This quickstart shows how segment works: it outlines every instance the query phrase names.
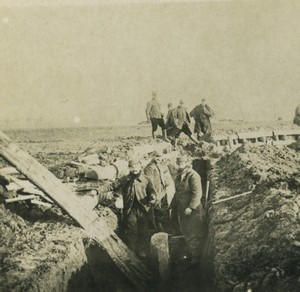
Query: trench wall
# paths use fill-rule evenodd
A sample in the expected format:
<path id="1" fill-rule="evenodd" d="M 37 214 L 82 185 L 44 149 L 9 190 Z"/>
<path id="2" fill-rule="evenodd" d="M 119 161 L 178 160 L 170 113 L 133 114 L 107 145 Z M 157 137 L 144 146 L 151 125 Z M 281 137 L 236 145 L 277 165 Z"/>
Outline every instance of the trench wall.
<path id="1" fill-rule="evenodd" d="M 210 165 L 208 177 L 211 183 L 210 192 L 210 201 L 208 212 L 208 237 L 205 249 L 205 264 L 208 269 L 207 274 L 214 291 L 259 291 L 300 291 L 300 230 L 299 226 L 300 220 L 300 184 L 299 157 L 297 153 L 285 146 L 261 145 L 263 146 L 243 145 L 232 153 L 223 157 L 214 165 Z M 239 198 L 213 205 L 210 202 L 253 190 L 253 193 Z"/>

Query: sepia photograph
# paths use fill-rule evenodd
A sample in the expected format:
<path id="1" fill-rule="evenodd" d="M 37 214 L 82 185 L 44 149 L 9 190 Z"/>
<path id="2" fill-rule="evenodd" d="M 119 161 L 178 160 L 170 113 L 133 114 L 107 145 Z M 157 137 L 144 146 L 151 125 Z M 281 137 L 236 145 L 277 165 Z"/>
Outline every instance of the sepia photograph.
<path id="1" fill-rule="evenodd" d="M 295 0 L 14 0 L 0 0 L 0 292 L 300 292 L 300 2 Z"/>

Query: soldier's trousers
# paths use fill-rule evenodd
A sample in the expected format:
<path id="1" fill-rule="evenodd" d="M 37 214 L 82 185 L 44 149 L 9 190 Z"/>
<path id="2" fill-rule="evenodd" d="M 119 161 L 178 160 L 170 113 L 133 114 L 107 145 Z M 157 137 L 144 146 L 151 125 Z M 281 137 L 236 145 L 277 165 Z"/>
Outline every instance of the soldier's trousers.
<path id="1" fill-rule="evenodd" d="M 147 251 L 149 247 L 150 239 L 151 233 L 150 235 L 151 221 L 149 215 L 146 211 L 141 208 L 137 207 L 131 209 L 130 213 L 126 216 L 124 228 L 123 232 L 124 234 L 124 240 L 125 242 L 131 250 L 138 254 L 143 251 Z"/>
<path id="2" fill-rule="evenodd" d="M 193 212 L 192 214 L 188 216 L 184 214 L 180 213 L 179 216 L 180 225 L 182 232 L 185 237 L 189 252 L 192 259 L 193 260 L 199 260 L 201 256 L 205 237 L 204 230 L 204 224 L 202 216 L 198 213 L 194 211 Z"/>

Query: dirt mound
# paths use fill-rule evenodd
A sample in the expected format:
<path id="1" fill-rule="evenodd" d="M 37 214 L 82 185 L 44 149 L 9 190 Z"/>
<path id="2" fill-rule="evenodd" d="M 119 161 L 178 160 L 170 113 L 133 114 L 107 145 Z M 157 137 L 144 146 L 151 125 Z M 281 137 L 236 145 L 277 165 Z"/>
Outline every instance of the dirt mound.
<path id="1" fill-rule="evenodd" d="M 208 250 L 214 262 L 215 282 L 218 291 L 245 291 L 246 287 L 251 288 L 255 291 L 300 291 L 299 277 L 300 271 L 300 210 L 300 162 L 296 152 L 284 146 L 275 146 L 269 145 L 255 146 L 245 144 L 230 155 L 222 158 L 211 172 L 212 194 L 214 202 L 244 192 L 254 190 L 250 194 L 224 202 L 212 205 L 209 212 L 210 221 L 209 232 L 210 241 Z"/>
<path id="2" fill-rule="evenodd" d="M 84 247 L 82 243 L 82 237 L 83 233 L 82 229 L 59 222 L 45 223 L 40 222 L 30 223 L 19 216 L 6 209 L 5 206 L 0 204 L 0 232 L 1 236 L 0 241 L 0 264 L 1 268 L 0 273 L 0 283 L 1 291 L 16 291 L 43 290 L 47 287 L 57 287 L 59 280 L 62 279 L 63 273 L 70 277 L 74 269 L 79 268 L 85 259 Z M 61 280 L 59 284 L 61 288 L 66 287 L 67 283 Z M 55 273 L 58 276 L 54 277 Z"/>

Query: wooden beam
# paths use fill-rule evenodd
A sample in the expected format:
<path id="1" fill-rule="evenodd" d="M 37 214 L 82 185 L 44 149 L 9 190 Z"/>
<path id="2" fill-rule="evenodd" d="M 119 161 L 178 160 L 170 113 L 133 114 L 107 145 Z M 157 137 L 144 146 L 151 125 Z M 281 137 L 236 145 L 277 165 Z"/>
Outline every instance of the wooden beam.
<path id="1" fill-rule="evenodd" d="M 273 135 L 272 131 L 269 131 L 265 132 L 245 132 L 237 133 L 238 138 L 241 139 L 255 139 L 263 137 L 272 137 Z"/>
<path id="2" fill-rule="evenodd" d="M 29 181 L 27 180 L 20 180 L 13 176 L 10 176 L 10 178 L 19 188 L 16 190 L 20 192 L 18 193 L 29 194 L 38 195 L 42 197 L 47 201 L 52 204 L 54 202 L 50 199 L 40 190 L 33 184 Z"/>
<path id="3" fill-rule="evenodd" d="M 14 198 L 6 199 L 5 200 L 6 203 L 10 203 L 15 202 L 27 200 L 36 199 L 36 196 L 34 195 L 21 195 L 23 196 L 18 196 Z"/>
<path id="4" fill-rule="evenodd" d="M 13 167 L 5 167 L 0 169 L 0 174 L 5 176 L 6 175 L 19 174 L 19 172 Z"/>
<path id="5" fill-rule="evenodd" d="M 289 130 L 274 130 L 274 135 L 282 135 L 287 136 L 291 135 L 296 136 L 300 135 L 300 129 L 291 129 Z"/>
<path id="6" fill-rule="evenodd" d="M 4 133 L 0 131 L 0 155 L 2 156 L 14 166 L 32 182 L 44 192 L 73 218 L 80 226 L 84 228 L 89 236 L 95 239 L 98 243 L 110 256 L 116 265 L 139 290 L 146 290 L 149 282 L 152 278 L 151 274 L 141 261 L 137 258 L 108 226 L 106 222 L 95 213 L 82 204 L 79 198 L 67 187 L 54 176 L 54 175 L 27 153 L 23 151 L 7 137 Z"/>
<path id="7" fill-rule="evenodd" d="M 52 207 L 52 204 L 48 203 L 45 203 L 35 199 L 32 199 L 31 202 L 33 204 L 44 206 L 49 208 Z"/>

